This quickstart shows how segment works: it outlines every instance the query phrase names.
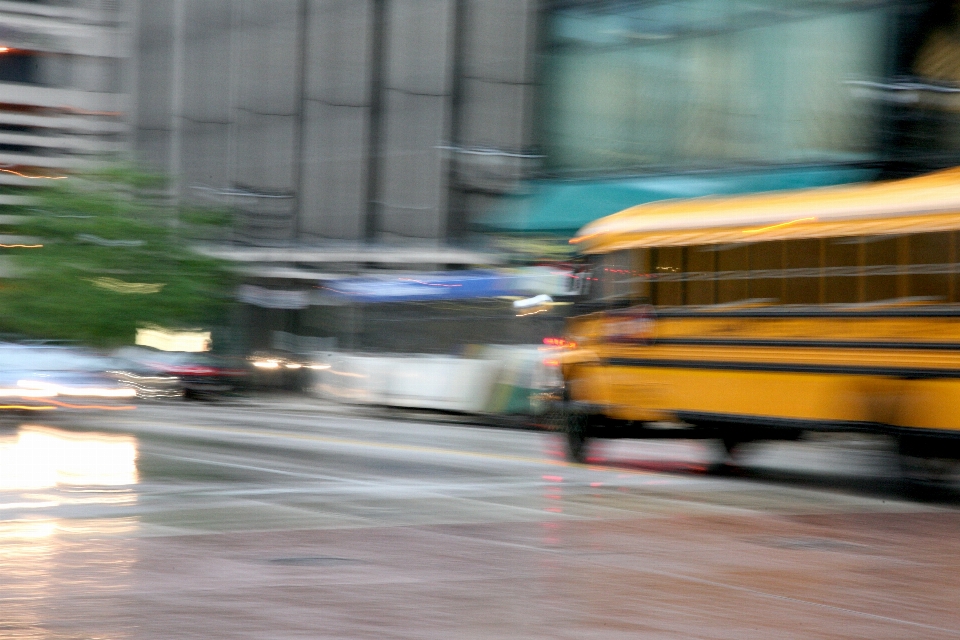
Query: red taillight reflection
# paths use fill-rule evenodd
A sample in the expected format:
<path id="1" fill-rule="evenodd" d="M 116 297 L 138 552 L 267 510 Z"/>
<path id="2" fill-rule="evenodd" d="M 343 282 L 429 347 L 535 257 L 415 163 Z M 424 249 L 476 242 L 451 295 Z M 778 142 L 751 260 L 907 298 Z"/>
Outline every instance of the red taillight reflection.
<path id="1" fill-rule="evenodd" d="M 576 348 L 576 343 L 563 338 L 555 337 L 547 337 L 543 339 L 543 344 L 547 346 L 562 348 Z"/>
<path id="2" fill-rule="evenodd" d="M 203 366 L 163 366 L 158 368 L 165 373 L 173 375 L 207 376 L 219 375 L 220 371 L 216 368 Z"/>

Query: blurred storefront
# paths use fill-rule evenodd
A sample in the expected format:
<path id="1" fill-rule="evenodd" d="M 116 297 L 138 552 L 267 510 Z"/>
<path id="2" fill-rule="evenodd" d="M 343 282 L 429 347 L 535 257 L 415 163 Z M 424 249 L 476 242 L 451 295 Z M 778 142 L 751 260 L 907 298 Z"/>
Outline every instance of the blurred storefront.
<path id="1" fill-rule="evenodd" d="M 241 245 L 308 245 L 332 241 L 464 243 L 470 230 L 564 234 L 593 218 L 652 199 L 824 185 L 927 170 L 960 161 L 958 12 L 954 0 L 283 0 L 271 2 L 160 0 L 139 6 L 135 144 L 140 158 L 169 173 L 177 196 L 194 204 L 214 202 L 235 212 L 234 242 Z"/>
<path id="2" fill-rule="evenodd" d="M 141 52 L 172 66 L 147 78 L 180 83 L 180 104 L 140 101 L 144 116 L 171 124 L 162 135 L 143 130 L 138 142 L 144 153 L 180 176 L 177 188 L 185 199 L 215 198 L 240 212 L 233 244 L 209 252 L 243 266 L 242 319 L 251 349 L 274 348 L 274 334 L 331 341 L 338 349 L 450 354 L 467 343 L 537 342 L 540 330 L 483 334 L 481 317 L 500 327 L 513 313 L 508 303 L 489 300 L 317 302 L 318 292 L 348 278 L 393 279 L 450 270 L 561 263 L 570 256 L 566 240 L 584 224 L 627 207 L 657 200 L 835 185 L 960 163 L 960 14 L 952 0 L 646 0 L 449 0 L 285 1 L 270 11 L 230 0 L 215 10 L 187 0 L 174 0 L 142 12 L 141 29 L 161 23 L 183 31 L 171 41 L 142 40 Z M 276 62 L 261 60 L 264 46 L 278 53 Z M 338 35 L 341 31 L 359 35 L 352 45 Z M 224 91 L 204 90 L 212 77 Z M 142 97 L 162 86 L 141 86 Z M 192 63 L 171 76 L 177 63 Z"/>
<path id="3" fill-rule="evenodd" d="M 298 353 L 318 351 L 347 350 L 352 352 L 462 354 L 472 345 L 540 344 L 544 337 L 562 333 L 565 304 L 561 301 L 570 295 L 573 282 L 569 271 L 547 267 L 534 268 L 469 270 L 438 272 L 393 271 L 359 276 L 329 274 L 313 282 L 267 279 L 260 285 L 244 284 L 237 288 L 236 297 L 241 304 L 248 351 L 275 350 Z M 515 302 L 542 296 L 543 304 L 517 308 Z"/>
<path id="4" fill-rule="evenodd" d="M 674 2 L 627 2 L 620 0 L 555 0 L 545 4 L 539 60 L 539 92 L 534 136 L 542 157 L 540 169 L 513 194 L 474 219 L 479 230 L 542 240 L 544 235 L 569 236 L 572 230 L 594 219 L 636 204 L 665 199 L 819 186 L 914 174 L 960 163 L 960 39 L 958 2 L 948 1 L 833 0 L 828 2 L 799 1 L 685 0 Z"/>
<path id="5" fill-rule="evenodd" d="M 960 165 L 960 4 L 954 0 L 904 3 L 897 14 L 892 31 L 896 36 L 890 39 L 891 55 L 887 76 L 879 83 L 857 83 L 858 94 L 862 99 L 878 104 L 883 113 L 878 129 L 884 172 L 888 177 L 902 177 L 933 169 Z"/>
<path id="6" fill-rule="evenodd" d="M 539 137 L 543 144 L 546 167 L 560 175 L 576 173 L 625 173 L 657 168 L 678 170 L 809 163 L 834 164 L 875 160 L 876 108 L 855 98 L 847 81 L 884 77 L 887 52 L 886 33 L 896 6 L 889 1 L 836 0 L 829 2 L 794 0 L 747 2 L 740 0 L 684 0 L 676 2 L 558 2 L 548 18 L 542 69 L 543 86 Z"/>

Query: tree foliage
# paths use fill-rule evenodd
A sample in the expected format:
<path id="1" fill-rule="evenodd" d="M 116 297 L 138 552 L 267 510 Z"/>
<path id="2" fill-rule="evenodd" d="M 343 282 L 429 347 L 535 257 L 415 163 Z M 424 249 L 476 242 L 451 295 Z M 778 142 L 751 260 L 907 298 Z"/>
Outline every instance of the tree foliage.
<path id="1" fill-rule="evenodd" d="M 42 247 L 3 247 L 0 256 L 10 256 L 16 277 L 0 280 L 0 331 L 42 338 L 69 339 L 104 346 L 133 343 L 136 328 L 148 323 L 172 327 L 206 326 L 224 323 L 233 278 L 222 262 L 203 257 L 189 249 L 198 226 L 181 221 L 202 218 L 205 224 L 225 220 L 222 215 L 192 212 L 182 214 L 167 205 L 161 194 L 162 180 L 127 168 L 117 167 L 94 174 L 72 177 L 36 191 L 30 204 L 12 212 L 24 217 L 15 224 L 15 233 L 34 238 Z"/>

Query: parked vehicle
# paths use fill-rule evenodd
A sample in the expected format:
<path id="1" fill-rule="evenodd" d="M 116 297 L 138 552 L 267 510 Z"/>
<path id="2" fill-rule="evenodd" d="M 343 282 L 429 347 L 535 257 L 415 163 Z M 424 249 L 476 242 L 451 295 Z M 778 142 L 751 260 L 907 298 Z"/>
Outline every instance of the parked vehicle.
<path id="1" fill-rule="evenodd" d="M 293 354 L 268 351 L 259 351 L 252 354 L 248 360 L 253 368 L 251 374 L 251 385 L 259 389 L 281 390 L 288 391 L 301 391 L 309 386 L 311 378 L 311 365 L 307 358 L 297 356 Z"/>
<path id="2" fill-rule="evenodd" d="M 112 357 L 107 359 L 106 364 L 107 368 L 106 373 L 121 384 L 135 389 L 138 398 L 145 400 L 154 400 L 174 398 L 182 398 L 184 394 L 184 387 L 179 377 L 156 369 L 139 362 L 122 357 Z"/>
<path id="3" fill-rule="evenodd" d="M 145 347 L 126 347 L 114 353 L 115 358 L 134 363 L 146 371 L 174 377 L 178 380 L 183 397 L 189 399 L 212 398 L 241 391 L 247 384 L 249 379 L 249 370 L 243 361 L 202 353 L 162 351 Z"/>

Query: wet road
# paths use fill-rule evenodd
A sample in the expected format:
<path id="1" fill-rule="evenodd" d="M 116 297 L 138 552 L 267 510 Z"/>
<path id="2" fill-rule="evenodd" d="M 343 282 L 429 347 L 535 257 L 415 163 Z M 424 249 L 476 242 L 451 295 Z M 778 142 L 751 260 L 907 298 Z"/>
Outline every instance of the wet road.
<path id="1" fill-rule="evenodd" d="M 555 434 L 359 416 L 317 404 L 264 401 L 230 405 L 176 404 L 0 427 L 0 638 L 915 638 L 960 638 L 960 501 L 949 495 L 927 503 L 900 498 L 885 442 L 844 438 L 754 447 L 743 452 L 744 473 L 731 478 L 703 474 L 717 453 L 704 443 L 602 443 L 587 466 L 565 464 L 560 439 Z"/>

